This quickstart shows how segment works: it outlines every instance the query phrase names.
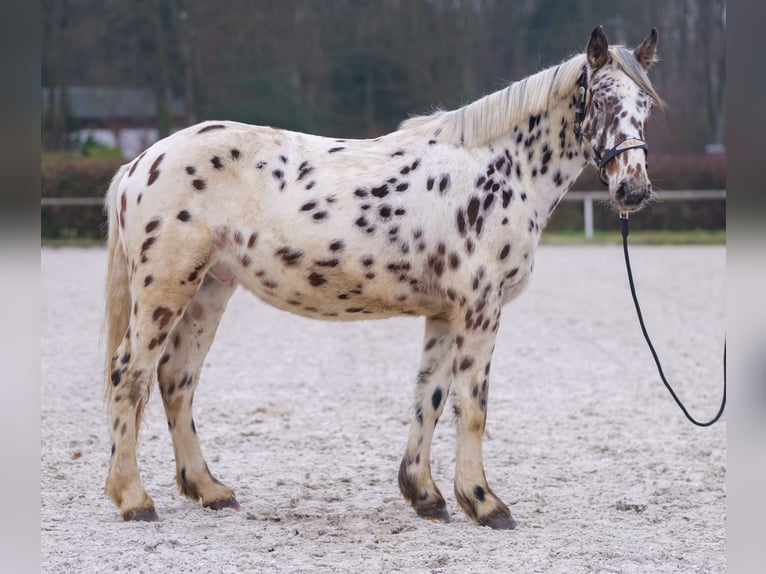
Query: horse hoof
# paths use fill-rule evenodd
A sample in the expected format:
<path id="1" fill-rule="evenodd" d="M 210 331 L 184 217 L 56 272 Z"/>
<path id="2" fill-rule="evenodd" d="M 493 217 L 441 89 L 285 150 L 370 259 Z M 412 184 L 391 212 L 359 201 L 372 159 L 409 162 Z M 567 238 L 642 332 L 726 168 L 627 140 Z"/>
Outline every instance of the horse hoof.
<path id="1" fill-rule="evenodd" d="M 492 516 L 488 519 L 486 521 L 482 521 L 482 524 L 498 530 L 510 530 L 515 529 L 517 523 L 510 514 L 508 515 L 500 515 Z"/>
<path id="2" fill-rule="evenodd" d="M 203 506 L 216 510 L 220 510 L 226 508 L 232 508 L 236 510 L 240 510 L 240 505 L 234 496 L 228 499 L 215 501 L 211 503 Z"/>
<path id="3" fill-rule="evenodd" d="M 451 518 L 445 506 L 442 506 L 437 508 L 431 507 L 430 508 L 416 509 L 418 515 L 427 520 L 435 522 L 447 523 L 451 523 Z"/>
<path id="4" fill-rule="evenodd" d="M 150 507 L 145 509 L 135 509 L 126 511 L 122 515 L 124 521 L 136 521 L 155 522 L 160 520 L 154 508 Z"/>

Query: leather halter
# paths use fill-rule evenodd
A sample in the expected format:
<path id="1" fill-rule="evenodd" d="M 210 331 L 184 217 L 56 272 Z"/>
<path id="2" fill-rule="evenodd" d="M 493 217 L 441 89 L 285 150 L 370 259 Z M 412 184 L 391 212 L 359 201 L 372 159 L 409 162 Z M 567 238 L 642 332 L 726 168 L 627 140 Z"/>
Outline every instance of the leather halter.
<path id="1" fill-rule="evenodd" d="M 602 157 L 600 153 L 590 145 L 600 181 L 608 187 L 609 183 L 605 171 L 606 165 L 620 153 L 633 149 L 644 149 L 648 155 L 648 144 L 642 139 L 633 137 L 624 140 L 612 148 Z M 592 103 L 592 99 L 586 103 L 588 91 L 588 79 L 587 66 L 583 66 L 583 70 L 577 81 L 577 100 L 575 110 L 575 120 L 573 129 L 577 140 L 581 141 L 583 136 L 582 127 L 587 111 Z"/>

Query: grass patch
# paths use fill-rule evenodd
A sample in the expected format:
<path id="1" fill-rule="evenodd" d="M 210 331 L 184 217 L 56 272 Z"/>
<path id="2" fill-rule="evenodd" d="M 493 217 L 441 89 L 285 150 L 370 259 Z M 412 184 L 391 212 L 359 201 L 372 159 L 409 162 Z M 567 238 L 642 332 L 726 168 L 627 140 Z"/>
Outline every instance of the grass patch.
<path id="1" fill-rule="evenodd" d="M 41 247 L 106 247 L 106 240 L 94 238 L 78 237 L 68 237 L 64 238 L 41 238 Z"/>
<path id="2" fill-rule="evenodd" d="M 726 230 L 706 230 L 696 229 L 679 231 L 667 230 L 631 230 L 629 236 L 629 243 L 634 244 L 659 245 L 726 245 Z M 592 244 L 597 245 L 622 243 L 622 236 L 620 231 L 602 231 L 594 230 L 593 239 L 585 239 L 584 230 L 567 230 L 565 231 L 545 231 L 541 237 L 540 244 L 564 245 L 569 244 Z"/>

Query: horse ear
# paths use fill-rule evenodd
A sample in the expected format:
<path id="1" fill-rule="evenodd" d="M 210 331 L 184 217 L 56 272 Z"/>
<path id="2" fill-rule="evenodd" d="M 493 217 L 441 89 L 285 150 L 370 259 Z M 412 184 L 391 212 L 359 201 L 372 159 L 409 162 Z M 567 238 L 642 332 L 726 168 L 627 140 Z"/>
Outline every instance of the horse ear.
<path id="1" fill-rule="evenodd" d="M 595 69 L 601 67 L 606 63 L 608 51 L 608 42 L 602 26 L 600 25 L 592 32 L 586 51 L 588 61 L 591 67 Z"/>
<path id="2" fill-rule="evenodd" d="M 652 28 L 651 32 L 633 52 L 635 57 L 644 69 L 647 70 L 657 61 L 656 54 L 656 50 L 658 39 L 658 32 L 656 28 Z"/>

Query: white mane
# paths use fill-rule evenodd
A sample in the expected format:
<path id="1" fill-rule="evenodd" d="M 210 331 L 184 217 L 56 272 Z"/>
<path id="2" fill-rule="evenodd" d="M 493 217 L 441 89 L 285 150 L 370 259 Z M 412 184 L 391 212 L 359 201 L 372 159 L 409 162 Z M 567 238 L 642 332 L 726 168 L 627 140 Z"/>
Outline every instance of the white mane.
<path id="1" fill-rule="evenodd" d="M 455 143 L 460 143 L 469 147 L 484 145 L 506 132 L 514 125 L 526 119 L 532 114 L 542 113 L 573 92 L 578 78 L 587 62 L 585 54 L 579 54 L 566 61 L 511 84 L 507 87 L 453 111 L 439 110 L 429 115 L 413 117 L 401 123 L 400 130 L 413 132 Z M 612 46 L 609 52 L 619 67 L 659 104 L 664 105 L 651 84 L 646 74 L 628 49 L 621 46 Z"/>

